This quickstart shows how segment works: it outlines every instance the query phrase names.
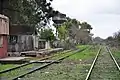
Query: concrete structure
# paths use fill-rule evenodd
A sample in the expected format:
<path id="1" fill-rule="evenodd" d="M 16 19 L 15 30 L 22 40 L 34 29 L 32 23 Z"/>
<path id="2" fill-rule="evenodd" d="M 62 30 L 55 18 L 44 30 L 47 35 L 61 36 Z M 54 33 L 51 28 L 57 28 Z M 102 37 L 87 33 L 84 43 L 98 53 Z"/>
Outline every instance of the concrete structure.
<path id="1" fill-rule="evenodd" d="M 33 35 L 33 42 L 34 50 L 38 49 L 39 48 L 39 44 L 38 46 L 39 42 L 39 37 L 35 35 Z"/>
<path id="2" fill-rule="evenodd" d="M 35 27 L 30 27 L 32 26 L 22 24 L 18 25 L 19 24 L 14 24 L 10 26 L 10 33 L 9 37 L 8 41 L 9 39 L 8 44 L 9 42 L 8 48 L 8 52 L 18 52 L 27 51 L 34 50 L 34 48 L 38 46 L 37 43 L 36 39 L 38 38 L 35 37 L 36 35 L 33 36 L 33 35 L 35 32 Z"/>
<path id="3" fill-rule="evenodd" d="M 39 39 L 39 35 L 38 37 L 37 34 L 35 27 L 33 26 L 22 24 L 12 24 L 10 27 L 10 34 L 8 38 L 8 44 L 9 42 L 8 47 L 8 51 L 10 56 L 14 55 L 15 57 L 15 54 L 16 56 L 20 56 L 20 52 L 29 51 L 31 51 L 46 48 L 44 46 L 46 45 L 44 43 L 46 42 L 43 40 Z M 17 55 L 16 54 L 17 54 L 19 55 Z"/>
<path id="4" fill-rule="evenodd" d="M 42 39 L 39 39 L 38 46 L 39 49 L 45 49 L 46 40 Z"/>
<path id="5" fill-rule="evenodd" d="M 12 63 L 16 64 L 19 63 L 17 64 L 21 64 L 27 62 L 25 59 L 28 57 L 7 57 L 5 58 L 0 59 L 0 63 L 7 64 L 12 64 L 10 63 L 14 64 Z"/>
<path id="6" fill-rule="evenodd" d="M 9 34 L 9 21 L 8 17 L 5 16 L 0 14 L 0 58 L 8 57 L 7 56 L 7 47 L 8 45 L 7 41 L 7 37 Z"/>

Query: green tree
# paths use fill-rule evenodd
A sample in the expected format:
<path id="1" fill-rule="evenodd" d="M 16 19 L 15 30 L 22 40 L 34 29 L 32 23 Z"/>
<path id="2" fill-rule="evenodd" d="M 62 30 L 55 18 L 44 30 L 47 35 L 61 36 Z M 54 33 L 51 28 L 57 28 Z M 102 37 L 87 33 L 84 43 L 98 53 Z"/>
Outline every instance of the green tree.
<path id="1" fill-rule="evenodd" d="M 61 40 L 65 40 L 68 36 L 68 32 L 65 25 L 61 25 L 63 26 L 58 27 L 58 36 L 60 39 Z"/>
<path id="2" fill-rule="evenodd" d="M 91 25 L 86 22 L 82 22 L 81 25 L 81 29 L 82 29 L 86 30 L 84 29 L 88 30 L 89 34 L 92 29 Z"/>
<path id="3" fill-rule="evenodd" d="M 53 33 L 52 29 L 42 29 L 40 33 L 40 37 L 41 39 L 45 39 L 47 41 L 51 41 L 55 40 L 55 37 Z"/>
<path id="4" fill-rule="evenodd" d="M 7 15 L 10 19 L 10 23 L 13 24 L 25 24 L 40 25 L 38 24 L 42 21 L 44 24 L 44 25 L 48 22 L 49 18 L 52 18 L 50 17 L 54 16 L 54 14 L 56 11 L 55 12 L 51 6 L 51 4 L 52 0 L 0 0 L 1 1 L 0 12 L 3 12 L 1 13 Z"/>

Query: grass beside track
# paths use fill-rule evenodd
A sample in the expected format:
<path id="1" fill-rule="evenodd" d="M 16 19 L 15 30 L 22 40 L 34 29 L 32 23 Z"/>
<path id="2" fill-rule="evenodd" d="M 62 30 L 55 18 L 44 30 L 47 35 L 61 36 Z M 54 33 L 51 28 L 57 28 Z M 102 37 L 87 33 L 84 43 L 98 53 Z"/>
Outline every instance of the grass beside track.
<path id="1" fill-rule="evenodd" d="M 120 67 L 120 49 L 115 48 L 111 48 L 112 53 L 115 58 L 117 61 Z"/>
<path id="2" fill-rule="evenodd" d="M 120 60 L 120 50 L 115 50 L 117 51 L 112 51 L 115 57 L 119 58 Z"/>
<path id="3" fill-rule="evenodd" d="M 22 64 L 0 64 L 0 71 L 2 71 L 12 68 L 16 67 Z M 28 61 L 33 60 L 39 60 L 44 58 L 43 56 L 42 58 L 36 57 L 29 57 L 26 59 L 24 59 Z M 57 56 L 61 54 L 59 53 L 63 53 L 69 50 L 64 50 L 66 51 L 61 51 L 56 53 L 52 53 L 50 56 Z M 49 56 L 45 56 L 48 57 L 49 57 Z"/>
<path id="4" fill-rule="evenodd" d="M 37 71 L 34 73 L 28 75 L 23 78 L 22 80 L 34 80 L 32 79 L 37 80 L 85 80 L 85 76 L 86 77 L 92 63 L 93 59 L 94 59 L 97 52 L 99 48 L 98 46 L 94 48 L 93 47 L 93 46 L 86 45 L 82 46 L 84 45 L 80 46 L 76 46 L 81 49 L 88 47 L 85 51 L 76 53 L 76 54 L 62 61 L 62 63 L 54 64 L 42 70 Z M 70 52 L 69 54 L 71 54 Z"/>
<path id="5" fill-rule="evenodd" d="M 87 49 L 81 52 L 79 52 L 74 55 L 69 57 L 68 59 L 76 60 L 83 59 L 83 60 L 91 58 L 96 55 L 96 53 L 99 47 L 98 46 L 94 47 L 89 45 L 85 46 L 81 46 L 83 47 L 79 46 L 80 50 L 82 48 L 89 47 Z"/>
<path id="6" fill-rule="evenodd" d="M 43 65 L 39 63 L 37 64 L 38 63 L 34 63 L 29 65 L 28 65 L 15 70 L 12 70 L 12 71 L 1 74 L 0 75 L 0 79 L 1 79 L 5 80 L 3 79 L 7 80 L 11 80 L 12 78 L 21 74 L 23 74 L 30 70 L 31 70 L 38 66 Z"/>
<path id="7" fill-rule="evenodd" d="M 0 64 L 0 71 L 7 70 L 5 69 L 12 68 L 18 66 L 18 64 Z"/>
<path id="8" fill-rule="evenodd" d="M 22 67 L 18 69 L 13 70 L 9 72 L 3 73 L 3 74 L 0 74 L 0 79 L 6 79 L 7 80 L 7 79 L 11 79 L 13 77 L 27 72 L 28 70 L 31 70 L 34 69 L 35 67 L 40 66 L 40 63 L 32 63 L 32 64 Z M 63 53 L 70 51 L 70 50 L 65 50 L 66 51 L 58 52 L 58 53 L 54 54 L 55 56 L 58 56 L 60 55 Z M 9 65 L 9 64 L 6 64 L 6 65 Z M 7 68 L 10 67 L 10 66 L 7 67 Z M 35 59 L 35 60 L 37 60 Z M 53 55 L 53 54 L 52 55 Z M 13 64 L 12 64 L 13 65 Z"/>

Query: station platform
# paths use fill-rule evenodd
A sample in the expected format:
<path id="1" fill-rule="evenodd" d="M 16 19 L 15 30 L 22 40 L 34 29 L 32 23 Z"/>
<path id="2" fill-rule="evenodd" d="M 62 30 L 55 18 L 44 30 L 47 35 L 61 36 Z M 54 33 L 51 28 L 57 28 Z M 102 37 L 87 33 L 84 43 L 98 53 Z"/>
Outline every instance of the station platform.
<path id="1" fill-rule="evenodd" d="M 46 55 L 50 55 L 52 53 L 58 52 L 63 50 L 63 48 L 56 48 L 52 49 L 43 49 L 36 51 L 27 51 L 19 53 L 22 55 L 20 56 L 30 56 L 43 57 Z"/>
<path id="2" fill-rule="evenodd" d="M 5 58 L 0 59 L 0 63 L 21 63 L 26 62 L 25 59 L 29 57 L 7 57 Z"/>

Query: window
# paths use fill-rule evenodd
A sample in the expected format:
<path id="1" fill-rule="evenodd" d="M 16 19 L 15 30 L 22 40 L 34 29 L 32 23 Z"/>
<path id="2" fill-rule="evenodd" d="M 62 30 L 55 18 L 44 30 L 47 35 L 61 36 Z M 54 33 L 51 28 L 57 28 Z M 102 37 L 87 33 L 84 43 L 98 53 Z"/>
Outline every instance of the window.
<path id="1" fill-rule="evenodd" d="M 3 45 L 3 38 L 4 37 L 0 36 L 0 47 L 4 46 Z"/>
<path id="2" fill-rule="evenodd" d="M 18 36 L 12 35 L 9 37 L 9 43 L 11 43 L 16 44 L 18 40 Z"/>

